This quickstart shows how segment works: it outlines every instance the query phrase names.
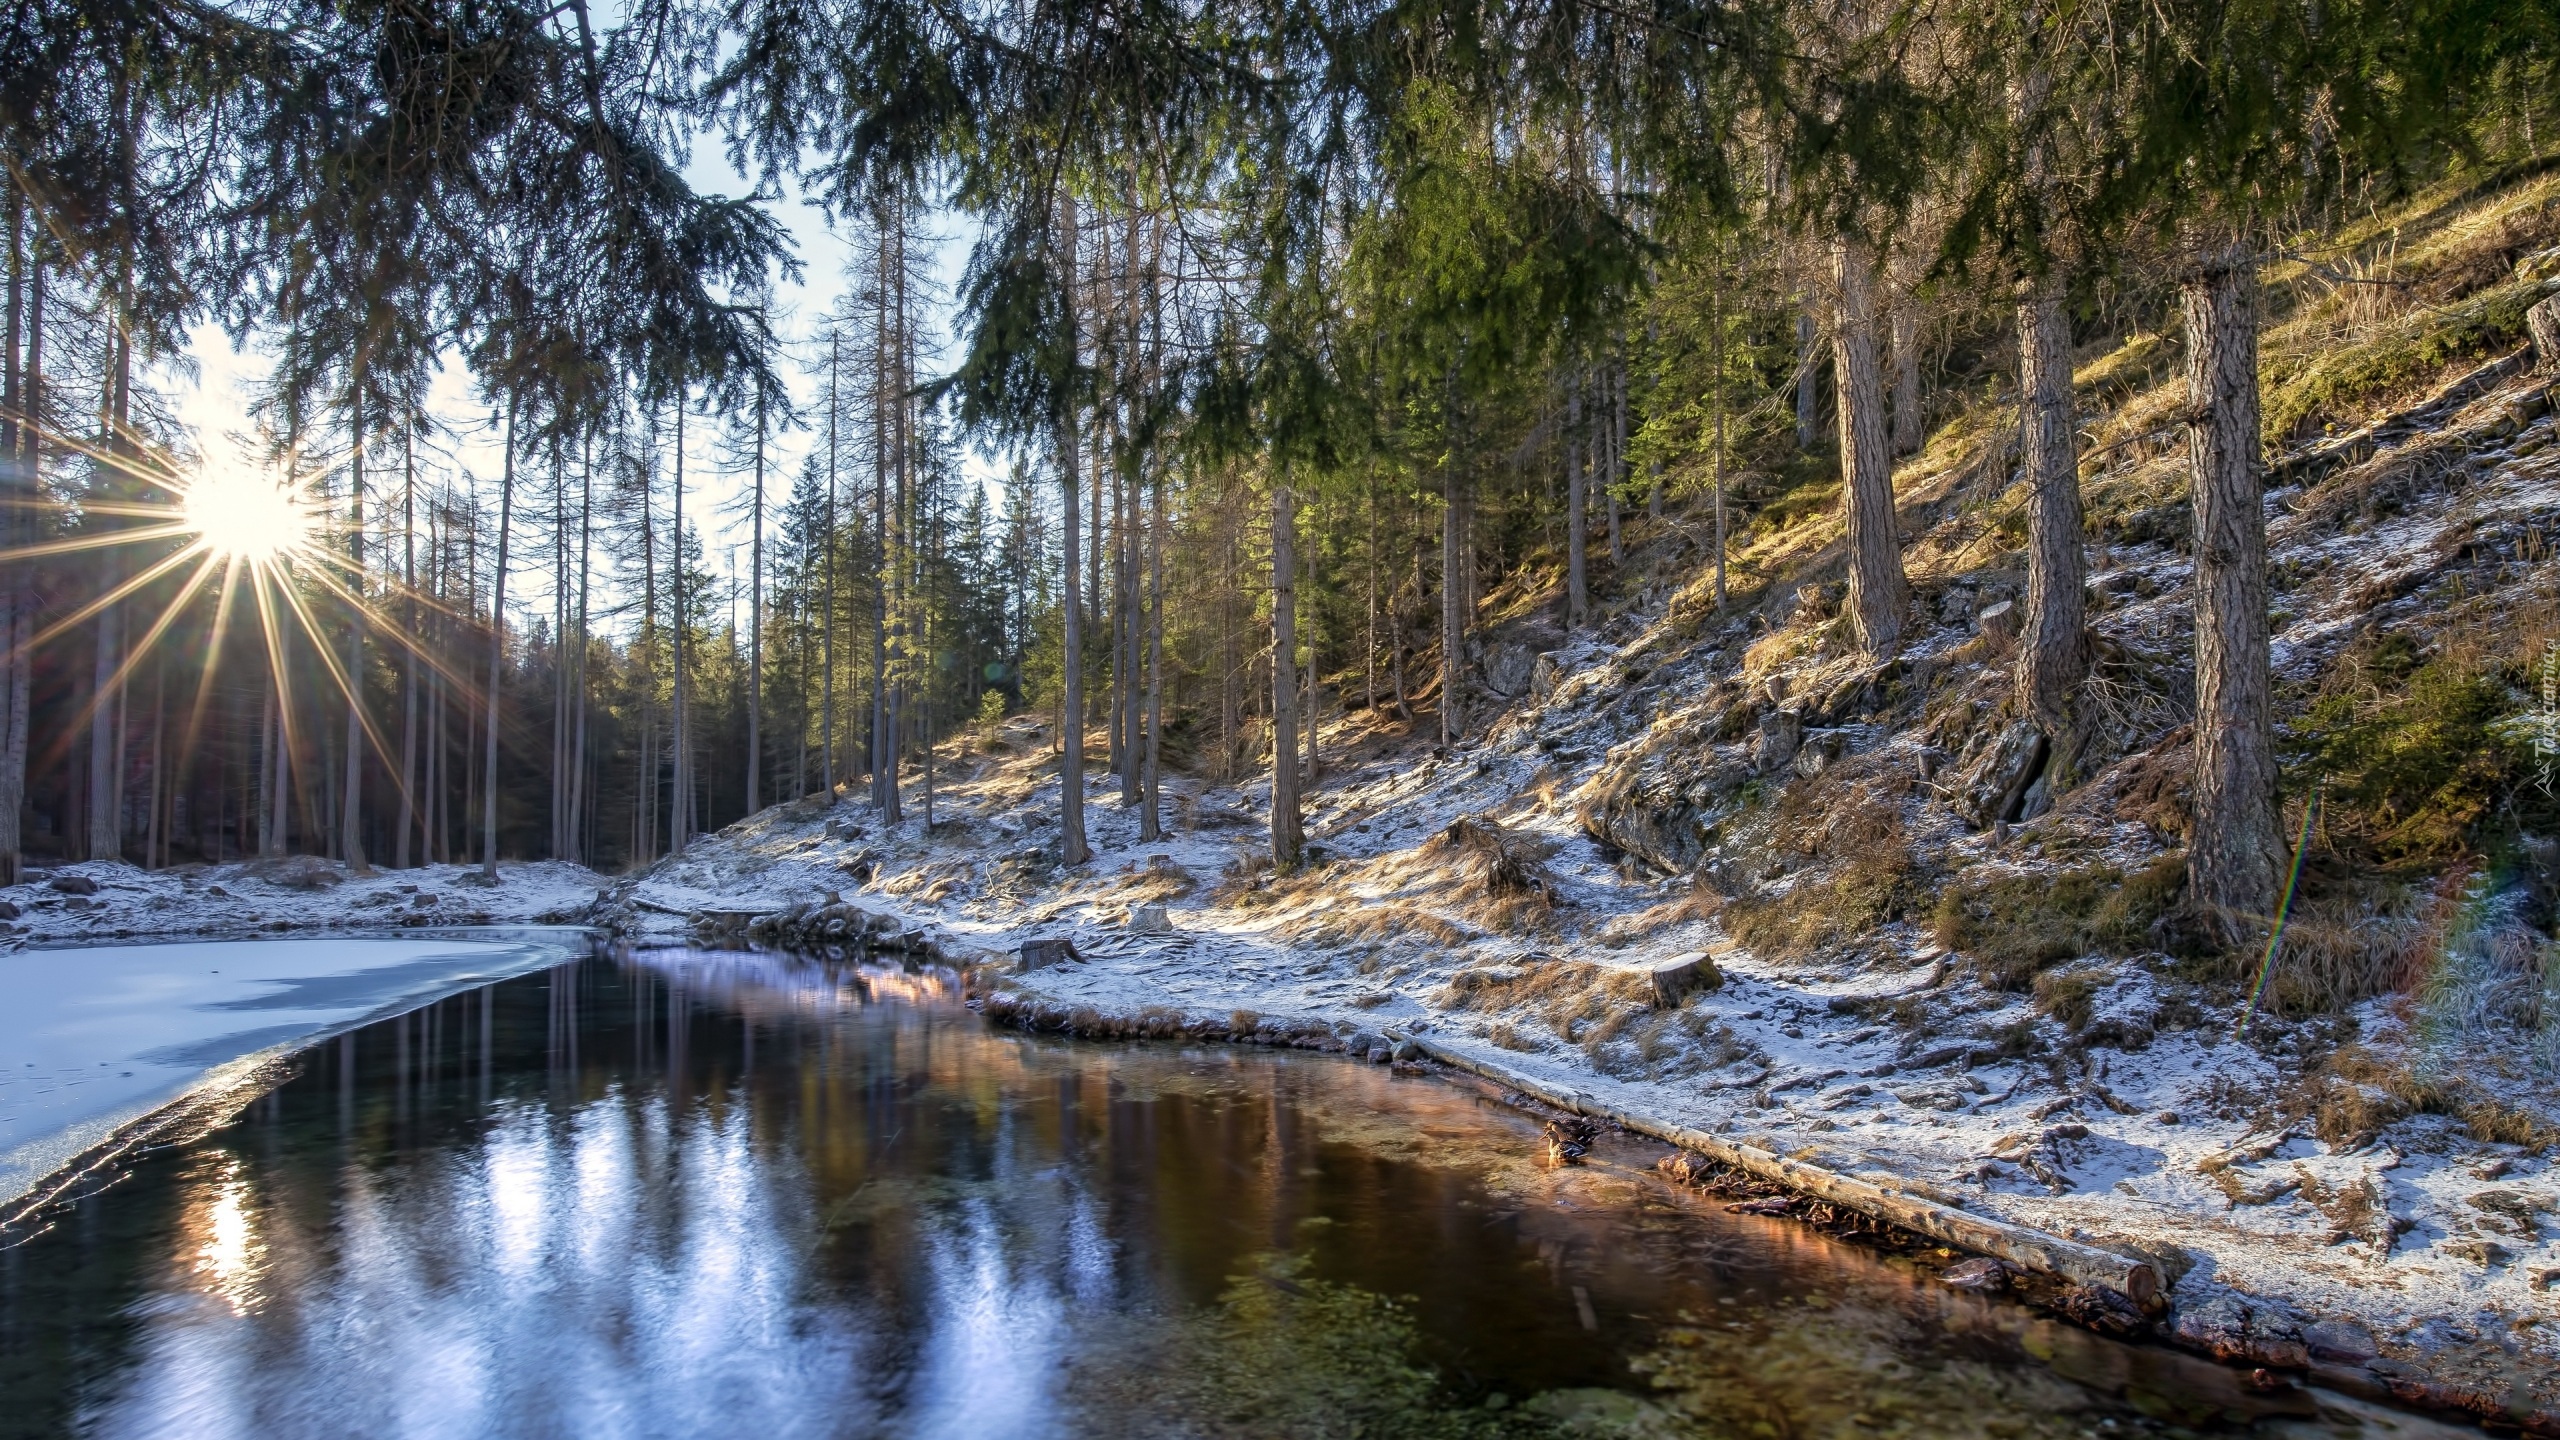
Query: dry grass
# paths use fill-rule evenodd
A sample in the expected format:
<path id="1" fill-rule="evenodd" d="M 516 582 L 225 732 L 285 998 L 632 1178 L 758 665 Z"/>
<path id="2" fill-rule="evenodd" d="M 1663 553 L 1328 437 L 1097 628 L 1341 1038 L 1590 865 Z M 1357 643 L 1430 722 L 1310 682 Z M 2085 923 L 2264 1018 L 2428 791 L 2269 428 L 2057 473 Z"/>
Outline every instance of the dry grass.
<path id="1" fill-rule="evenodd" d="M 2459 1076 L 2420 1071 L 2405 1059 L 2352 1044 L 2335 1051 L 2321 1068 L 2306 1076 L 2289 1097 L 2288 1109 L 2298 1118 L 2308 1119 L 2319 1138 L 2335 1146 L 2358 1147 L 2376 1140 L 2387 1127 L 2414 1114 L 2438 1114 L 2460 1120 L 2475 1141 L 2520 1145 L 2538 1151 L 2560 1140 L 2560 1134 L 2535 1115 L 2484 1093 Z"/>
<path id="2" fill-rule="evenodd" d="M 1786 788 L 1775 810 L 1776 833 L 1801 839 L 1825 868 L 1773 899 L 1742 897 L 1727 903 L 1723 912 L 1726 929 L 1735 939 L 1766 959 L 1799 960 L 1826 946 L 1860 936 L 1920 909 L 1927 900 L 1926 878 L 1894 805 L 1856 782 L 1854 762 Z"/>

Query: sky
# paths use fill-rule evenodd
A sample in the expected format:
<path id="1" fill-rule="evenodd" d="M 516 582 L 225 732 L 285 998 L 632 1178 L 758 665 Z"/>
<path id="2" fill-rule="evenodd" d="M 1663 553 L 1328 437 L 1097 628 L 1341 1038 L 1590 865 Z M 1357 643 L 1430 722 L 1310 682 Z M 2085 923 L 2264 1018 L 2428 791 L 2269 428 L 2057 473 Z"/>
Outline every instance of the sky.
<path id="1" fill-rule="evenodd" d="M 245 431 L 251 402 L 271 363 L 255 344 L 240 350 L 218 325 L 196 326 L 186 349 L 194 374 L 172 366 L 162 377 L 163 388 L 208 464 L 253 467 L 255 452 Z M 816 322 L 842 291 L 850 252 L 846 240 L 829 226 L 822 210 L 794 193 L 765 203 L 790 236 L 802 270 L 799 280 L 776 284 L 776 333 L 784 340 L 784 372 L 796 400 L 806 407 L 818 396 L 817 379 L 808 367 Z M 724 474 L 715 456 L 717 426 L 689 423 L 686 436 L 687 520 L 702 530 L 708 567 L 746 584 L 750 522 L 736 499 L 751 485 L 750 476 Z M 449 363 L 431 388 L 430 408 L 444 424 L 455 459 L 471 474 L 493 483 L 500 472 L 500 451 L 486 404 L 474 400 L 466 370 Z M 935 292 L 944 299 L 928 311 L 924 372 L 950 354 L 951 295 L 956 293 L 968 252 L 966 218 L 944 212 L 933 220 Z M 701 193 L 738 196 L 753 189 L 713 140 L 695 144 L 684 173 Z M 768 522 L 816 437 L 806 428 L 780 432 L 768 442 Z M 509 565 L 509 610 L 548 614 L 551 578 L 536 568 L 548 555 L 540 549 L 524 563 Z M 963 461 L 969 478 L 992 487 L 1003 472 L 999 458 L 970 451 Z"/>

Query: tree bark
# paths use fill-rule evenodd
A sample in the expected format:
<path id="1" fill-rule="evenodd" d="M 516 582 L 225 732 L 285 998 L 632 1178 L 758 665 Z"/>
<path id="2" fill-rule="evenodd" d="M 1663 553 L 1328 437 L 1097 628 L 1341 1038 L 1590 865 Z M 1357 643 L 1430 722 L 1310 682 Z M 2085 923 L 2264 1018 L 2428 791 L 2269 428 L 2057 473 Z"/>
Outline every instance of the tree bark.
<path id="1" fill-rule="evenodd" d="M 669 580 L 671 608 L 671 677 L 670 734 L 672 769 L 669 854 L 680 855 L 686 850 L 694 830 L 693 781 L 686 643 L 689 626 L 683 534 L 685 391 L 680 385 L 675 404 Z M 501 560 L 503 565 L 505 530 L 501 528 Z"/>
<path id="2" fill-rule="evenodd" d="M 399 786 L 399 824 L 393 844 L 395 869 L 410 869 L 413 853 L 413 834 L 419 822 L 418 787 L 419 648 L 423 643 L 416 601 L 418 581 L 415 524 L 415 475 L 413 435 L 403 429 L 402 535 L 403 539 L 402 630 L 407 642 L 401 646 L 402 735 Z"/>
<path id="3" fill-rule="evenodd" d="M 1583 388 L 1578 367 L 1569 378 L 1564 451 L 1567 486 L 1567 626 L 1578 630 L 1586 623 L 1588 611 L 1587 578 L 1588 503 L 1583 441 Z"/>
<path id="4" fill-rule="evenodd" d="M 363 757 L 366 738 L 363 711 L 365 623 L 361 604 L 350 604 L 347 624 L 346 697 L 340 815 L 341 857 L 351 870 L 361 872 L 369 870 L 362 834 Z M 364 520 L 364 443 L 362 370 L 357 368 L 350 404 L 351 441 L 348 552 L 351 572 L 347 589 L 360 600 L 365 593 Z"/>
<path id="5" fill-rule="evenodd" d="M 1817 325 L 1808 300 L 1807 308 L 1798 314 L 1796 324 L 1798 361 L 1795 400 L 1797 446 L 1800 451 L 1811 451 L 1818 441 L 1818 376 Z"/>
<path id="6" fill-rule="evenodd" d="M 2183 287 L 2195 541 L 2196 693 L 2194 807 L 2188 866 L 2192 898 L 2228 942 L 2237 943 L 2252 923 L 2273 909 L 2281 857 L 2270 702 L 2270 665 L 2258 378 L 2254 259 L 2237 241 L 2205 250 Z"/>
<path id="7" fill-rule="evenodd" d="M 1896 457 L 1917 454 L 1924 441 L 1924 418 L 1921 402 L 1917 312 L 1907 296 L 1897 298 L 1890 311 L 1890 337 L 1893 371 L 1892 400 L 1892 452 Z"/>
<path id="8" fill-rule="evenodd" d="M 1445 453 L 1441 462 L 1443 485 L 1442 570 L 1442 650 L 1440 712 L 1441 745 L 1453 751 L 1463 730 L 1461 671 L 1464 618 L 1464 570 L 1461 557 L 1462 523 L 1454 459 Z"/>
<path id="9" fill-rule="evenodd" d="M 2022 711 L 2047 735 L 2049 755 L 2063 761 L 2062 778 L 2067 781 L 2075 731 L 2073 704 L 2088 667 L 2088 645 L 2085 630 L 2086 563 L 2083 542 L 2083 507 L 2077 474 L 2069 327 L 2059 285 L 2046 285 L 2018 306 L 2023 448 L 2029 493 L 2028 587 L 2017 685 Z"/>
<path id="10" fill-rule="evenodd" d="M 1835 246 L 1835 274 L 1838 291 L 1834 349 L 1849 564 L 1848 603 L 1860 649 L 1872 656 L 1890 655 L 1899 645 L 1908 589 L 1901 561 L 1871 291 L 1875 271 L 1865 245 L 1844 237 Z"/>
<path id="11" fill-rule="evenodd" d="M 1303 831 L 1299 807 L 1298 708 L 1295 679 L 1296 615 L 1296 574 L 1294 500 L 1284 476 L 1273 484 L 1271 545 L 1273 596 L 1273 741 L 1270 834 L 1273 859 L 1284 870 L 1296 867 L 1303 855 Z"/>
<path id="12" fill-rule="evenodd" d="M 1083 643 L 1078 549 L 1080 514 L 1077 477 L 1081 463 L 1071 376 L 1058 407 L 1056 447 L 1063 499 L 1062 591 L 1061 816 L 1061 861 L 1068 866 L 1084 864 L 1090 853 L 1083 821 L 1084 718 L 1082 673 Z M 1078 363 L 1080 346 L 1074 292 L 1076 257 L 1075 200 L 1068 196 L 1059 203 L 1063 272 L 1069 293 L 1064 307 L 1065 351 L 1070 372 Z"/>
<path id="13" fill-rule="evenodd" d="M 23 871 L 21 817 L 25 806 L 29 667 L 26 654 L 33 603 L 21 564 L 0 581 L 0 647 L 5 647 L 5 659 L 0 659 L 0 887 L 20 883 Z M 24 451 L 35 430 L 18 422 L 31 389 L 21 363 L 26 276 L 30 258 L 24 244 L 24 196 L 12 186 L 8 207 L 5 351 L 0 351 L 0 551 L 23 545 L 29 532 L 24 503 L 33 490 L 33 474 Z"/>
<path id="14" fill-rule="evenodd" d="M 498 783 L 498 729 L 505 646 L 504 598 L 510 535 L 512 487 L 515 470 L 517 403 L 511 396 L 507 414 L 490 620 L 490 648 L 484 734 L 482 875 L 492 883 L 498 879 L 497 851 L 499 816 Z"/>
<path id="15" fill-rule="evenodd" d="M 751 506 L 751 534 L 748 741 L 745 809 L 750 815 L 762 808 L 762 738 L 763 536 L 765 489 L 766 400 L 760 392 L 757 401 L 755 443 Z"/>

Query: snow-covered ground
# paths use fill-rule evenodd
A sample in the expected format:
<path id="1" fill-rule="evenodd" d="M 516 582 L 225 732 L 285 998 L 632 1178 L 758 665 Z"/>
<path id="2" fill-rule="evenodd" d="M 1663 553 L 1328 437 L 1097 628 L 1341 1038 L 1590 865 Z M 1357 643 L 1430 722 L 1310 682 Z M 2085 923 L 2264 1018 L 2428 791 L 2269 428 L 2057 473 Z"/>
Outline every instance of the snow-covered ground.
<path id="1" fill-rule="evenodd" d="M 22 885 L 0 888 L 0 937 L 34 942 L 111 940 L 159 936 L 200 938 L 313 931 L 371 931 L 495 924 L 581 924 L 610 882 L 582 866 L 558 861 L 501 864 L 497 884 L 487 883 L 476 866 L 443 865 L 355 872 L 317 857 L 296 856 L 213 866 L 191 865 L 152 871 L 113 861 L 73 863 L 32 873 Z"/>
<path id="2" fill-rule="evenodd" d="M 142 1119 L 192 1095 L 222 1090 L 313 1040 L 517 973 L 562 962 L 587 948 L 582 935 L 529 935 L 509 940 L 327 938 L 132 944 L 81 948 L 18 949 L 0 956 L 0 1081 L 0 1213 L 14 1208 L 60 1171 Z"/>

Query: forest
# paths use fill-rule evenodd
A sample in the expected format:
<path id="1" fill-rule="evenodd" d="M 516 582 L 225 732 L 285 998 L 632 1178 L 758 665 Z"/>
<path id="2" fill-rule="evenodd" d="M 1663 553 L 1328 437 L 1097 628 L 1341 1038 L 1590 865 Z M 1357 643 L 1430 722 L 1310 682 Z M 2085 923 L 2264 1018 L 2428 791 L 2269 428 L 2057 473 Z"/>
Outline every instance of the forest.
<path id="1" fill-rule="evenodd" d="M 1895 655 L 1911 609 L 1892 476 L 1936 425 L 2005 394 L 2028 503 L 2014 704 L 2068 772 L 2091 669 L 2074 339 L 2145 326 L 2183 336 L 2195 537 L 2193 895 L 2216 914 L 2265 915 L 2283 878 L 2262 495 L 2269 448 L 2296 438 L 2260 393 L 2260 274 L 2329 226 L 2454 173 L 2536 164 L 2554 121 L 2556 15 L 2534 0 L 1953 0 L 1538 3 L 783 0 L 639 0 L 617 12 L 483 0 L 27 0 L 0 22 L 0 138 L 9 165 L 0 427 L 8 531 L 0 616 L 0 879 L 34 859 L 177 863 L 305 852 L 370 866 L 549 857 L 635 870 L 770 803 L 834 789 L 930 815 L 936 773 L 1011 715 L 1058 717 L 1062 862 L 1083 859 L 1085 774 L 1108 773 L 1154 834 L 1163 772 L 1270 775 L 1273 856 L 1300 859 L 1299 789 L 1321 774 L 1320 726 L 1356 712 L 1459 746 L 1494 716 L 1475 639 L 1505 594 L 1552 583 L 1567 632 L 1597 634 L 1652 577 L 1623 571 L 1639 537 L 1687 536 L 1722 605 L 1735 540 L 1820 504 L 1844 517 L 1845 615 L 1860 653 Z M 155 386 L 202 324 L 269 354 L 250 461 L 213 462 Z M 768 201 L 812 199 L 855 257 L 807 340 L 782 340 L 774 289 L 802 268 Z M 462 375 L 497 462 L 470 466 L 431 387 Z M 924 255 L 936 225 L 971 237 L 960 283 L 939 294 Z M 726 155 L 750 193 L 699 192 L 684 168 L 695 149 Z M 746 555 L 716 566 L 704 535 L 742 523 Z"/>

